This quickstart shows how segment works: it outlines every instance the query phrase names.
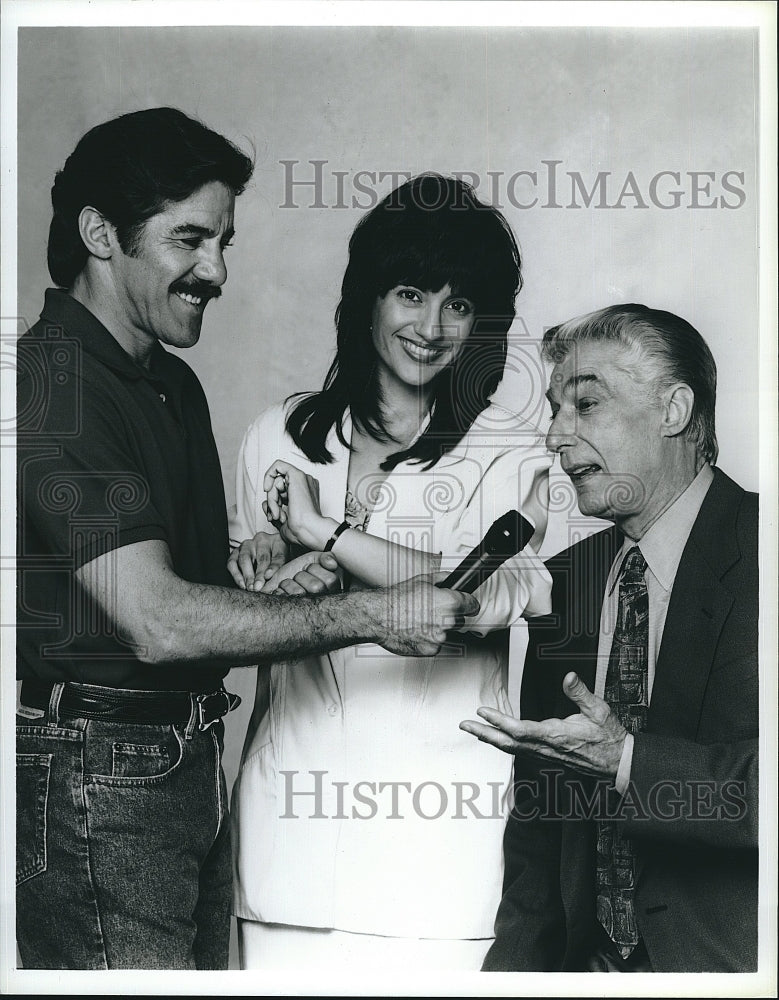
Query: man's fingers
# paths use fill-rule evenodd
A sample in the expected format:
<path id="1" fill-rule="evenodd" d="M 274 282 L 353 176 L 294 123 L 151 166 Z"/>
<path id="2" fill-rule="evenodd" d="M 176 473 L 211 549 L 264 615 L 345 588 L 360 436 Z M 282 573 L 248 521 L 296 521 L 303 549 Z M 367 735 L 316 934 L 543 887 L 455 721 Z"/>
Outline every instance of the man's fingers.
<path id="1" fill-rule="evenodd" d="M 477 614 L 480 609 L 480 604 L 478 600 L 474 595 L 445 589 L 443 592 L 452 595 L 453 605 L 453 615 L 464 615 L 469 616 Z M 432 575 L 433 582 L 440 582 L 439 578 L 445 578 L 444 574 L 438 572 Z"/>
<path id="2" fill-rule="evenodd" d="M 482 740 L 510 754 L 534 754 L 547 759 L 566 761 L 566 754 L 559 751 L 549 740 L 549 731 L 535 732 L 543 724 L 528 722 L 521 723 L 514 719 L 515 727 L 498 727 L 481 723 L 474 720 L 466 720 L 460 723 L 460 728 Z M 477 713 L 486 718 L 486 711 L 480 708 Z M 494 714 L 501 716 L 502 712 Z"/>
<path id="3" fill-rule="evenodd" d="M 563 690 L 567 697 L 577 705 L 583 715 L 599 724 L 603 724 L 609 713 L 609 708 L 606 702 L 591 692 L 575 672 L 569 672 L 563 680 Z"/>
<path id="4" fill-rule="evenodd" d="M 499 729 L 471 720 L 466 720 L 460 723 L 459 728 L 478 738 L 480 741 L 488 743 L 508 753 L 515 754 L 519 748 L 515 740 Z"/>
<path id="5" fill-rule="evenodd" d="M 442 645 L 445 640 L 445 636 L 438 641 L 432 641 L 424 640 L 414 643 L 414 647 L 410 654 L 422 657 L 429 657 L 436 656 L 440 651 Z"/>
<path id="6" fill-rule="evenodd" d="M 472 594 L 462 594 L 461 597 L 465 599 L 461 607 L 461 613 L 467 616 L 472 616 L 479 613 L 481 606 L 479 600 Z"/>
<path id="7" fill-rule="evenodd" d="M 555 719 L 542 721 L 526 720 L 521 720 L 491 708 L 483 706 L 477 709 L 477 714 L 495 728 L 503 732 L 518 744 L 524 744 L 532 741 L 536 746 L 545 745 L 551 745 L 559 742 L 560 721 Z"/>
<path id="8" fill-rule="evenodd" d="M 528 735 L 524 731 L 528 725 L 528 723 L 494 709 L 483 706 L 477 709 L 477 714 L 485 720 L 492 726 L 510 735 L 515 738 L 520 738 L 524 735 Z"/>

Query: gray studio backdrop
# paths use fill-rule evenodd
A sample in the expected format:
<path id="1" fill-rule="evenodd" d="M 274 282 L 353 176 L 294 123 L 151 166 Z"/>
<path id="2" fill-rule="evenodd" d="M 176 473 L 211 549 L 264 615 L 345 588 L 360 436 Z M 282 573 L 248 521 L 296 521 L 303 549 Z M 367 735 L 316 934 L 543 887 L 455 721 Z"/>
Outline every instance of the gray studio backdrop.
<path id="1" fill-rule="evenodd" d="M 166 27 L 162 28 L 26 28 L 19 31 L 19 313 L 29 324 L 37 318 L 48 279 L 45 256 L 53 175 L 88 127 L 123 112 L 164 104 L 178 106 L 256 153 L 254 182 L 237 203 L 235 246 L 228 251 L 229 278 L 222 299 L 208 308 L 200 344 L 186 353 L 209 398 L 229 504 L 233 502 L 236 454 L 244 429 L 261 409 L 297 390 L 319 387 L 335 346 L 333 322 L 350 232 L 363 212 L 398 183 L 398 172 L 460 172 L 506 214 L 521 243 L 525 281 L 513 334 L 510 368 L 498 400 L 545 427 L 544 385 L 534 348 L 545 327 L 574 315 L 618 301 L 638 301 L 680 313 L 700 329 L 712 347 L 720 369 L 718 420 L 722 467 L 751 490 L 758 481 L 756 108 L 757 36 L 752 30 L 619 29 Z M 234 778 L 253 692 L 254 670 L 235 670 L 228 685 L 244 697 L 244 707 L 229 718 L 226 763 L 229 782 Z M 598 526 L 577 516 L 560 476 L 546 552 L 559 551 L 572 537 Z"/>

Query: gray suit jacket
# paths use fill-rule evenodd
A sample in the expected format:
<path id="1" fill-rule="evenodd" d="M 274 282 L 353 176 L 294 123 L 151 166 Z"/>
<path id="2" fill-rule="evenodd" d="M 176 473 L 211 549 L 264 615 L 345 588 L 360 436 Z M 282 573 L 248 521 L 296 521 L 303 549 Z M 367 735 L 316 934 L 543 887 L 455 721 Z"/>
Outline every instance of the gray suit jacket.
<path id="1" fill-rule="evenodd" d="M 634 842 L 637 860 L 636 916 L 654 971 L 754 971 L 757 962 L 758 716 L 757 617 L 758 604 L 757 495 L 747 493 L 718 469 L 684 551 L 672 592 L 656 670 L 646 730 L 636 736 L 628 800 L 623 804 L 623 827 Z M 594 801 L 595 783 L 572 771 L 518 756 L 515 763 L 516 805 L 506 829 L 504 894 L 496 920 L 496 940 L 485 960 L 484 970 L 582 970 L 595 931 L 595 826 L 586 804 Z M 614 528 L 589 537 L 548 562 L 553 577 L 552 614 L 532 622 L 521 697 L 521 717 L 536 719 L 570 716 L 576 709 L 561 691 L 561 681 L 568 670 L 576 670 L 590 689 L 594 688 L 600 616 L 606 577 L 622 538 Z"/>

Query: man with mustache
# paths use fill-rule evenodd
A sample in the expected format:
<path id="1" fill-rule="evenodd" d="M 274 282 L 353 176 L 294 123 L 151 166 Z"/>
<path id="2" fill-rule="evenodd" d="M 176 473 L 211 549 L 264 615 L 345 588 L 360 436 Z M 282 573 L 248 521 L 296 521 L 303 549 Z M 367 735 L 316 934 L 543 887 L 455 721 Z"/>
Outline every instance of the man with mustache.
<path id="1" fill-rule="evenodd" d="M 205 396 L 191 368 L 163 347 L 186 348 L 198 343 L 204 310 L 226 280 L 225 251 L 234 234 L 234 202 L 251 178 L 252 161 L 226 139 L 175 109 L 158 108 L 122 116 L 94 128 L 81 139 L 54 182 L 47 263 L 57 288 L 48 290 L 41 319 L 18 343 L 18 676 L 22 681 L 17 720 L 17 938 L 25 968 L 227 968 L 232 867 L 222 767 L 223 717 L 238 701 L 223 688 L 223 677 L 232 666 L 284 660 L 367 641 L 407 654 L 433 655 L 444 641 L 447 627 L 478 609 L 478 601 L 417 580 L 393 589 L 326 595 L 337 579 L 326 555 L 293 578 L 310 596 L 275 596 L 234 589 L 226 567 L 229 551 L 222 479 Z M 261 557 L 275 566 L 283 556 L 277 550 Z"/>
<path id="2" fill-rule="evenodd" d="M 496 918 L 496 939 L 485 961 L 484 970 L 657 972 L 755 971 L 757 959 L 758 716 L 757 613 L 758 603 L 757 500 L 716 467 L 715 362 L 700 333 L 677 315 L 636 305 L 615 305 L 546 331 L 542 353 L 553 366 L 548 393 L 553 418 L 546 441 L 573 482 L 581 513 L 610 519 L 614 526 L 567 549 L 546 563 L 553 576 L 552 615 L 532 620 L 518 719 L 487 709 L 478 710 L 484 722 L 463 722 L 462 728 L 515 756 L 515 804 L 506 829 L 504 895 Z"/>

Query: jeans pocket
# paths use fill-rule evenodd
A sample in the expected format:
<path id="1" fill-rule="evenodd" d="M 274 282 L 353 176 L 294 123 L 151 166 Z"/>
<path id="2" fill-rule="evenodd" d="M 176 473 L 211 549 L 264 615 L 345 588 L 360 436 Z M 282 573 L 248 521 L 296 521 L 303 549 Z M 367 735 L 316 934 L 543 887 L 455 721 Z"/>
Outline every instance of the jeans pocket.
<path id="1" fill-rule="evenodd" d="M 45 870 L 47 865 L 47 811 L 50 773 L 53 754 L 17 754 L 16 793 L 16 885 L 20 884 Z"/>
<path id="2" fill-rule="evenodd" d="M 112 777 L 149 777 L 165 773 L 170 767 L 170 754 L 167 746 L 158 744 L 152 745 L 116 742 L 112 749 Z"/>
<path id="3" fill-rule="evenodd" d="M 184 751 L 183 738 L 174 725 L 164 726 L 127 726 L 117 733 L 117 724 L 89 721 L 86 728 L 85 767 L 88 781 L 118 787 L 129 787 L 136 785 L 156 784 L 164 781 L 176 771 L 181 763 Z"/>

